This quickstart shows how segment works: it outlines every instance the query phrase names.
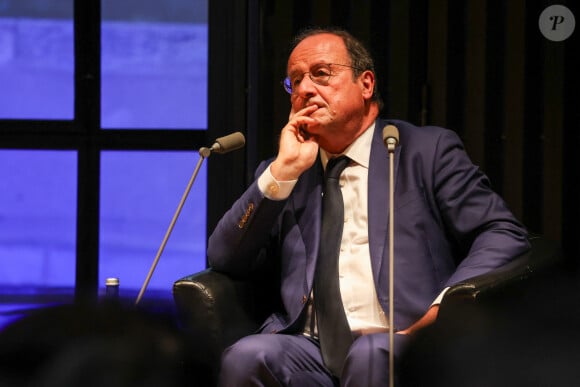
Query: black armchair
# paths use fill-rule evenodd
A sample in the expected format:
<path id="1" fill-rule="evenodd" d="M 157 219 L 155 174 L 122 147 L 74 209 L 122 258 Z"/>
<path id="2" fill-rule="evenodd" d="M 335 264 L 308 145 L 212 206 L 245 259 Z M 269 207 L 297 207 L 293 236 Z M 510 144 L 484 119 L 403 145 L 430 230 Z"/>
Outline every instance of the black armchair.
<path id="1" fill-rule="evenodd" d="M 176 281 L 173 286 L 173 295 L 176 306 L 178 320 L 183 330 L 197 347 L 196 369 L 203 368 L 208 376 L 208 385 L 214 384 L 219 368 L 221 354 L 224 349 L 240 338 L 255 331 L 271 312 L 280 306 L 280 300 L 276 296 L 277 292 L 272 290 L 273 285 L 264 283 L 264 276 L 258 281 L 234 279 L 211 269 L 207 269 L 201 272 L 184 277 Z M 532 238 L 532 250 L 503 267 L 453 286 L 446 294 L 441 303 L 438 320 L 444 321 L 454 315 L 466 305 L 475 305 L 484 300 L 490 300 L 517 287 L 541 269 L 558 261 L 560 254 L 559 248 L 552 243 L 540 238 Z"/>

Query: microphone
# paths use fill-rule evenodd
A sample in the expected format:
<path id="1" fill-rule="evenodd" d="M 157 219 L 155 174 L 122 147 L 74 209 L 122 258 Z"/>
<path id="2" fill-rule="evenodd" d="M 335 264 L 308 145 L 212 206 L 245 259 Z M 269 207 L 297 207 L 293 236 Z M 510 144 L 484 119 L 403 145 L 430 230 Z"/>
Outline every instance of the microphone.
<path id="1" fill-rule="evenodd" d="M 394 152 L 396 147 L 399 143 L 399 133 L 397 128 L 393 125 L 389 124 L 384 127 L 382 133 L 383 141 L 390 155 L 389 158 L 389 225 L 388 229 L 389 239 L 389 311 L 388 315 L 389 321 L 389 344 L 391 349 L 394 348 L 394 213 L 395 209 L 394 204 Z M 394 387 L 394 351 L 389 350 L 389 386 Z"/>
<path id="2" fill-rule="evenodd" d="M 193 185 L 203 161 L 210 156 L 212 152 L 222 154 L 242 148 L 245 144 L 245 136 L 240 132 L 236 132 L 216 139 L 214 143 L 210 148 L 205 147 L 199 148 L 199 160 L 188 183 L 168 228 L 148 273 L 135 301 L 135 305 L 139 304 L 148 285 L 155 269 L 167 243 L 187 197 Z"/>
<path id="3" fill-rule="evenodd" d="M 245 139 L 244 135 L 240 132 L 236 132 L 216 139 L 213 145 L 209 148 L 205 147 L 199 148 L 199 153 L 202 158 L 207 158 L 213 153 L 224 154 L 229 152 L 235 150 L 239 149 L 245 146 Z"/>
<path id="4" fill-rule="evenodd" d="M 394 151 L 399 142 L 399 133 L 397 128 L 393 125 L 389 124 L 383 128 L 382 137 L 383 137 L 383 141 L 389 153 L 395 152 Z"/>
<path id="5" fill-rule="evenodd" d="M 236 132 L 216 139 L 214 143 L 210 148 L 210 151 L 220 154 L 224 154 L 244 147 L 245 143 L 245 139 L 244 135 L 240 132 Z"/>

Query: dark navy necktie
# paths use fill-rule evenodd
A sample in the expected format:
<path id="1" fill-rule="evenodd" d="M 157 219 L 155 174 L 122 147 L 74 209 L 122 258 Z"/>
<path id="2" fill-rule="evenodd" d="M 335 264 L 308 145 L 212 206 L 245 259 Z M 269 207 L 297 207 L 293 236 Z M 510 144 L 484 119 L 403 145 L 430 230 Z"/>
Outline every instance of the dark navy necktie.
<path id="1" fill-rule="evenodd" d="M 343 229 L 344 217 L 344 208 L 342 195 L 339 184 L 339 176 L 350 161 L 348 157 L 342 156 L 329 160 L 325 174 L 324 193 L 322 203 L 322 212 L 321 235 L 319 253 L 315 274 L 314 287 L 314 304 L 318 329 L 318 333 L 322 355 L 325 363 L 335 376 L 340 376 L 345 358 L 353 340 L 344 309 L 340 293 L 338 271 L 338 260 Z"/>

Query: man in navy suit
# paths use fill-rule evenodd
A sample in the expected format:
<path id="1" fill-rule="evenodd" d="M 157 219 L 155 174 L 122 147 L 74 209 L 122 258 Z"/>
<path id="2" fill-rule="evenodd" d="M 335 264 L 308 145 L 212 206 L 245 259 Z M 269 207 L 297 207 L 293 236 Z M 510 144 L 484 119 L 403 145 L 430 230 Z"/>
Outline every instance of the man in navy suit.
<path id="1" fill-rule="evenodd" d="M 245 337 L 225 350 L 219 383 L 224 386 L 269 385 L 334 385 L 373 386 L 388 385 L 389 350 L 397 356 L 413 333 L 435 321 L 439 303 L 447 287 L 473 276 L 485 273 L 506 263 L 529 248 L 526 230 L 514 217 L 502 199 L 491 190 L 487 177 L 468 158 L 457 135 L 452 131 L 436 127 L 417 127 L 407 122 L 378 119 L 381 103 L 376 88 L 373 60 L 361 43 L 345 31 L 335 29 L 306 31 L 297 37 L 288 60 L 285 87 L 290 94 L 291 110 L 288 123 L 281 131 L 277 157 L 258 166 L 255 180 L 219 222 L 208 242 L 208 260 L 213 269 L 237 276 L 247 275 L 273 260 L 278 260 L 281 297 L 285 311 L 270 316 L 256 334 Z M 353 341 L 338 375 L 326 366 L 321 354 L 313 299 L 317 297 L 313 285 L 320 241 L 323 176 L 328 160 L 344 154 L 351 160 L 339 177 L 344 205 L 344 219 L 339 258 L 340 295 Z M 389 155 L 382 140 L 382 128 L 388 124 L 398 127 L 400 142 L 394 154 L 395 232 L 395 297 L 394 312 L 395 348 L 388 348 L 389 261 L 388 230 Z"/>

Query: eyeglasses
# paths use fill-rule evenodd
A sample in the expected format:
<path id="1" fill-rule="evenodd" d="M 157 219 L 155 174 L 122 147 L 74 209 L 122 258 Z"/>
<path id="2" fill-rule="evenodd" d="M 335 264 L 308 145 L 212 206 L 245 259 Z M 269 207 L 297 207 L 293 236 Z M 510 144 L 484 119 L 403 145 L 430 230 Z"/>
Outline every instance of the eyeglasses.
<path id="1" fill-rule="evenodd" d="M 307 73 L 314 84 L 325 86 L 329 84 L 329 80 L 331 76 L 335 75 L 331 69 L 332 66 L 336 66 L 347 67 L 352 69 L 359 70 L 358 68 L 349 65 L 339 64 L 322 63 L 313 66 L 309 72 L 306 72 L 294 77 L 286 77 L 282 83 L 287 93 L 292 94 L 296 88 L 300 83 Z"/>

